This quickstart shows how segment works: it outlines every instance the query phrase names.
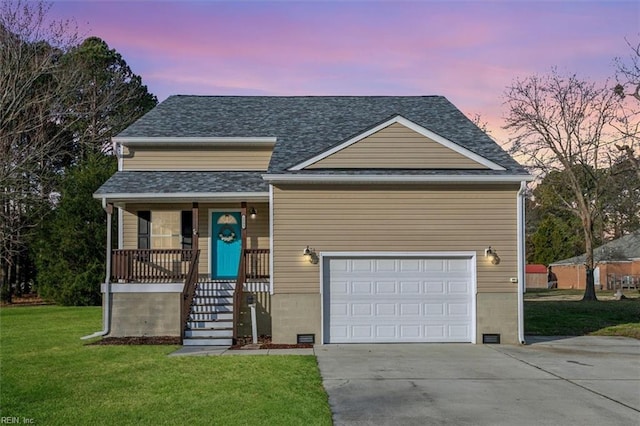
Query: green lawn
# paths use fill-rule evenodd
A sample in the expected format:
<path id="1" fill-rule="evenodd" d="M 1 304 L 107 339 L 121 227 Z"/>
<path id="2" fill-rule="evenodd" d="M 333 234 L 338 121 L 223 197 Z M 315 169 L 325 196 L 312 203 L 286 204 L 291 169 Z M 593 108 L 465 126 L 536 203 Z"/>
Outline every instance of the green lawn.
<path id="1" fill-rule="evenodd" d="M 100 329 L 101 308 L 46 307 L 13 307 L 0 309 L 0 416 L 27 418 L 41 425 L 159 424 L 194 425 L 240 424 L 281 425 L 331 425 L 331 415 L 326 396 L 314 356 L 252 356 L 166 357 L 176 346 L 88 346 L 78 338 Z"/>
<path id="2" fill-rule="evenodd" d="M 573 300 L 564 300 L 546 301 L 531 299 L 531 295 L 524 301 L 524 312 L 525 334 L 536 335 L 570 335 L 574 336 L 591 334 L 633 337 L 640 339 L 640 298 L 617 301 L 613 300 L 602 300 L 595 302 L 585 302 Z"/>

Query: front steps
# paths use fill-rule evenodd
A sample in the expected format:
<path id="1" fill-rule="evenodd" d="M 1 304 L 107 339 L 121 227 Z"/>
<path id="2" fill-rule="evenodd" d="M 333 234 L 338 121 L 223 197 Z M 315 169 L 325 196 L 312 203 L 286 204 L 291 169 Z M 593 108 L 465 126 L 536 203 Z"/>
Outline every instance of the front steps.
<path id="1" fill-rule="evenodd" d="M 198 282 L 189 319 L 187 323 L 183 345 L 188 346 L 231 346 L 233 342 L 233 294 L 235 287 L 235 281 L 209 281 L 207 282 Z"/>

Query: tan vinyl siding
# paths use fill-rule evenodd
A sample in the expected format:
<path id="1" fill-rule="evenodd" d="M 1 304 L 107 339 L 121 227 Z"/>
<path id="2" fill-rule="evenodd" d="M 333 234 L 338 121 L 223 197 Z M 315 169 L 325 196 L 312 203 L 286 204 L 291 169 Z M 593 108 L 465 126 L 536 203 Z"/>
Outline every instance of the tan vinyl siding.
<path id="1" fill-rule="evenodd" d="M 189 203 L 171 204 L 127 204 L 123 219 L 123 249 L 137 249 L 137 211 L 151 210 L 151 223 L 154 219 L 154 211 L 174 211 L 191 210 L 193 206 Z M 199 274 L 204 275 L 209 274 L 210 244 L 210 209 L 234 211 L 240 211 L 240 203 L 201 204 L 199 206 L 199 247 L 200 251 Z M 270 248 L 269 227 L 269 210 L 268 203 L 248 203 L 248 211 L 252 207 L 256 208 L 258 213 L 256 219 L 247 218 L 247 248 Z M 180 248 L 179 244 L 174 248 Z"/>
<path id="2" fill-rule="evenodd" d="M 398 123 L 395 123 L 345 148 L 314 164 L 307 167 L 307 169 L 334 168 L 381 168 L 426 169 L 486 169 L 488 168 Z"/>
<path id="3" fill-rule="evenodd" d="M 123 212 L 123 236 L 122 249 L 137 249 L 137 236 L 138 218 L 136 214 L 136 210 L 129 210 L 125 209 Z M 139 210 L 145 210 L 144 208 Z"/>
<path id="4" fill-rule="evenodd" d="M 470 185 L 464 186 L 442 185 L 438 186 L 419 186 L 364 188 L 341 186 L 327 187 L 281 186 L 274 189 L 274 293 L 319 293 L 319 265 L 313 265 L 303 260 L 302 251 L 307 245 L 319 252 L 353 251 L 358 252 L 382 251 L 387 252 L 445 252 L 456 251 L 475 252 L 477 256 L 478 292 L 515 292 L 517 287 L 509 279 L 517 276 L 516 253 L 517 231 L 517 185 Z M 484 255 L 484 249 L 490 245 L 497 251 L 501 259 L 500 265 L 491 265 Z"/>
<path id="5" fill-rule="evenodd" d="M 125 152 L 123 163 L 123 170 L 150 171 L 161 171 L 165 170 L 176 171 L 188 170 L 209 171 L 266 171 L 270 160 L 272 147 L 212 147 L 208 148 L 202 147 L 166 147 L 142 148 L 136 147 Z"/>

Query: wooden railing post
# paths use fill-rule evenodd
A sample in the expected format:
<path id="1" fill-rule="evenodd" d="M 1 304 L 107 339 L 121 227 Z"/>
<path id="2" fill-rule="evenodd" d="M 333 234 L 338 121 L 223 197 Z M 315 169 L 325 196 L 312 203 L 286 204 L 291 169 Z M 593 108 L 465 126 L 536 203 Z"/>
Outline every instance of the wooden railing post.
<path id="1" fill-rule="evenodd" d="M 182 295 L 183 295 L 181 318 L 182 320 L 182 332 L 181 336 L 184 340 L 186 325 L 190 315 L 191 306 L 194 298 L 198 280 L 199 250 L 192 250 L 191 252 L 189 269 L 186 277 Z"/>
<path id="2" fill-rule="evenodd" d="M 239 336 L 240 310 L 242 306 L 244 285 L 246 278 L 246 269 L 245 265 L 246 261 L 246 250 L 243 248 L 241 252 L 238 275 L 234 291 L 233 304 L 233 336 L 234 344 L 236 344 Z"/>

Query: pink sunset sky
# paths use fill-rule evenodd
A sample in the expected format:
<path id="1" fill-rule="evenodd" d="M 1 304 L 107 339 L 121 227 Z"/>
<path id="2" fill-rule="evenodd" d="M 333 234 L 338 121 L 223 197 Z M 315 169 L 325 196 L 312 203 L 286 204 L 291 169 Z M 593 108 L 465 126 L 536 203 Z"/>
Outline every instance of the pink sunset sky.
<path id="1" fill-rule="evenodd" d="M 563 73 L 576 73 L 582 78 L 604 82 L 615 75 L 614 57 L 629 57 L 630 50 L 625 41 L 640 42 L 640 1 L 304 1 L 300 2 L 286 1 L 54 1 L 49 15 L 57 19 L 74 18 L 82 35 L 97 35 L 118 51 L 160 101 L 173 94 L 238 95 L 444 95 L 469 116 L 480 114 L 497 140 L 504 143 L 508 135 L 500 129 L 506 109 L 503 104 L 503 92 L 514 80 L 536 73 L 547 73 L 554 65 Z"/>

